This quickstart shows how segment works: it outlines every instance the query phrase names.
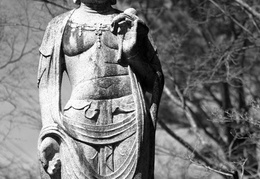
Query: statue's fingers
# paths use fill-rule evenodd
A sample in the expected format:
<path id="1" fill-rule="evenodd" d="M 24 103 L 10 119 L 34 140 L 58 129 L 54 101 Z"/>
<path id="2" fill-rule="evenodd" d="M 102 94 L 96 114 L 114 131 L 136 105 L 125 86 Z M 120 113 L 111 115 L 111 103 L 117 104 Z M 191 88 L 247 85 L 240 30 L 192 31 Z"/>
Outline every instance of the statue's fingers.
<path id="1" fill-rule="evenodd" d="M 120 21 L 121 22 L 125 20 L 125 16 L 124 18 L 123 14 L 121 14 L 117 15 L 117 16 L 113 18 L 111 25 L 111 29 L 110 29 L 112 33 L 116 34 L 118 29 L 118 25 Z"/>
<path id="2" fill-rule="evenodd" d="M 128 21 L 132 22 L 139 19 L 136 15 L 127 13 L 120 13 L 120 14 L 114 17 L 112 21 L 111 26 L 113 27 L 117 24 L 118 24 L 123 21 Z"/>
<path id="3" fill-rule="evenodd" d="M 136 9 L 132 8 L 129 8 L 124 11 L 125 14 L 134 15 L 136 16 L 137 12 Z"/>
<path id="4" fill-rule="evenodd" d="M 126 14 L 122 13 L 120 13 L 120 14 L 114 17 L 111 24 L 112 27 L 119 23 L 120 22 L 125 20 L 127 16 Z"/>
<path id="5" fill-rule="evenodd" d="M 51 175 L 55 174 L 57 171 L 57 170 L 61 168 L 61 163 L 60 159 L 59 154 L 56 154 L 50 162 L 49 160 L 49 166 L 47 170 L 47 172 Z"/>

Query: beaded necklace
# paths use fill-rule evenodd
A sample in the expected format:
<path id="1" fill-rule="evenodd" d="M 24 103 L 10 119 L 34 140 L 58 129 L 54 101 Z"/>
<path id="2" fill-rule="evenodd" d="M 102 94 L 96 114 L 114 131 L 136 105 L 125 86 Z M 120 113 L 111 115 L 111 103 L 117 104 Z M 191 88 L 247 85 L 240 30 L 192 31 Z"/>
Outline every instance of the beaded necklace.
<path id="1" fill-rule="evenodd" d="M 80 24 L 69 21 L 68 24 L 72 29 L 72 32 L 76 31 L 77 29 L 80 37 L 82 36 L 82 32 L 83 30 L 88 31 L 94 31 L 96 36 L 97 36 L 97 44 L 98 48 L 101 48 L 101 39 L 102 33 L 106 31 L 110 31 L 111 27 L 111 25 L 109 24 L 95 23 L 92 25 L 84 24 Z"/>

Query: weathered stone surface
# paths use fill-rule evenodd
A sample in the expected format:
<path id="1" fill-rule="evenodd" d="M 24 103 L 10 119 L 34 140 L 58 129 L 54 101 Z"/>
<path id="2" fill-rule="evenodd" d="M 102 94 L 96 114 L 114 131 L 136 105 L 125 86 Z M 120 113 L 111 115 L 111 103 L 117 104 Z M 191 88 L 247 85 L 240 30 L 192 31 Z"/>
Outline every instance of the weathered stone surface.
<path id="1" fill-rule="evenodd" d="M 135 15 L 136 11 L 131 8 L 123 12 L 114 9 L 110 6 L 115 1 L 107 0 L 82 0 L 75 3 L 81 3 L 79 7 L 55 18 L 48 24 L 40 49 L 40 60 L 38 74 L 38 83 L 43 127 L 40 134 L 38 146 L 42 178 L 83 179 L 87 178 L 92 179 L 96 178 L 101 179 L 152 179 L 154 164 L 154 141 L 158 108 L 163 86 L 163 77 L 159 60 L 155 49 L 148 36 L 148 29 L 144 22 Z M 67 72 L 72 88 L 71 97 L 62 111 L 61 106 L 61 85 L 63 72 Z M 146 91 L 152 93 L 152 100 L 143 99 Z M 149 105 L 144 101 L 150 101 Z"/>

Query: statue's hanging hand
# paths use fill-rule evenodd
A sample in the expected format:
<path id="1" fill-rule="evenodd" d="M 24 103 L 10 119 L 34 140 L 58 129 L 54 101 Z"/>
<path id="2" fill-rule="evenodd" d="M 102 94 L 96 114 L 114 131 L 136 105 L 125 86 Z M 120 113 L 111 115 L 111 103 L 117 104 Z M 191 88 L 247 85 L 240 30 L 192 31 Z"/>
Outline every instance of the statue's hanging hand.
<path id="1" fill-rule="evenodd" d="M 53 175 L 60 169 L 61 165 L 59 153 L 59 143 L 54 138 L 50 137 L 46 137 L 42 142 L 39 149 L 40 154 L 39 152 L 41 162 L 43 166 L 43 167 L 49 175 Z"/>
<path id="2" fill-rule="evenodd" d="M 138 52 L 137 41 L 139 36 L 148 34 L 148 29 L 144 22 L 137 16 L 136 15 L 136 10 L 132 8 L 130 8 L 119 14 L 113 19 L 111 26 L 111 30 L 114 34 L 118 36 L 118 61 L 120 62 L 122 59 L 122 55 L 126 56 L 125 57 L 124 59 L 130 59 L 135 56 L 136 56 Z"/>

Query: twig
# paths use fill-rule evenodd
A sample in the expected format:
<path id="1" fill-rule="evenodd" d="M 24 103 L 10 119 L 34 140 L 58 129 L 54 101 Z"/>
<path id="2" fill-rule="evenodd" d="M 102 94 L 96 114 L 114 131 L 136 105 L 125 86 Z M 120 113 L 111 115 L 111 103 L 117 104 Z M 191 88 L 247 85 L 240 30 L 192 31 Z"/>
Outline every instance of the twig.
<path id="1" fill-rule="evenodd" d="M 169 98 L 175 103 L 179 106 L 182 107 L 185 112 L 185 114 L 190 124 L 193 129 L 197 129 L 197 125 L 194 119 L 193 118 L 192 113 L 189 108 L 186 104 L 184 98 L 179 89 L 177 85 L 175 85 L 175 89 L 180 99 L 179 101 L 171 92 L 170 89 L 166 86 L 164 86 L 164 91 Z"/>
<path id="2" fill-rule="evenodd" d="M 197 165 L 199 165 L 209 170 L 222 175 L 226 176 L 233 177 L 233 174 L 231 174 L 218 170 L 215 169 L 208 166 L 207 165 L 196 162 L 191 159 L 190 160 L 191 162 Z"/>
<path id="3" fill-rule="evenodd" d="M 259 13 L 255 10 L 242 0 L 235 0 L 236 3 L 241 6 L 247 11 L 259 20 L 260 20 L 260 13 Z"/>

